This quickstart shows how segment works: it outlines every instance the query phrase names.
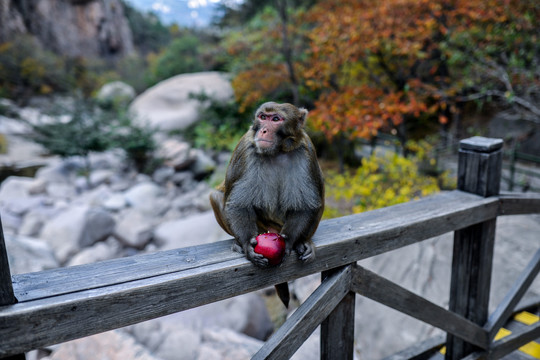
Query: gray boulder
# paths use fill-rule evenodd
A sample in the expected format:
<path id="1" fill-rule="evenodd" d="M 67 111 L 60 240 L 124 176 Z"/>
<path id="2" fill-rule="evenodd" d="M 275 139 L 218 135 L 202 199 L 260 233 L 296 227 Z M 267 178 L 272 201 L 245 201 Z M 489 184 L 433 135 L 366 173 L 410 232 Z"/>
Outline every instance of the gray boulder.
<path id="1" fill-rule="evenodd" d="M 14 274 L 19 274 L 31 272 L 35 272 L 59 267 L 59 265 L 55 258 L 52 248 L 45 242 L 43 240 L 14 234 L 7 232 L 5 234 L 5 241 L 11 273 Z"/>
<path id="2" fill-rule="evenodd" d="M 174 139 L 168 139 L 160 143 L 159 148 L 157 152 L 158 157 L 164 160 L 165 165 L 179 171 L 186 169 L 196 160 L 196 156 L 191 147 L 188 143 L 184 142 Z"/>
<path id="3" fill-rule="evenodd" d="M 138 324 L 129 327 L 125 330 L 137 339 L 139 343 L 143 344 L 155 354 L 165 360 L 188 359 L 249 359 L 263 343 L 255 338 L 266 339 L 273 329 L 264 300 L 254 293 L 244 295 L 199 307 Z M 208 351 L 215 348 L 216 352 Z"/>
<path id="4" fill-rule="evenodd" d="M 218 100 L 228 100 L 233 98 L 234 94 L 230 81 L 226 74 L 217 72 L 201 72 L 203 73 L 182 74 L 163 81 L 145 91 L 137 97 L 131 104 L 130 109 L 141 122 L 148 122 L 151 126 L 156 127 L 163 131 L 182 130 L 197 121 L 201 104 L 198 100 L 190 99 L 190 94 L 198 94 L 202 92 L 209 96 Z"/>
<path id="5" fill-rule="evenodd" d="M 48 360 L 73 360 L 71 359 L 86 360 L 102 359 L 113 360 L 162 360 L 153 355 L 145 348 L 124 332 L 115 330 L 63 343 L 57 346 L 49 357 Z"/>
<path id="6" fill-rule="evenodd" d="M 190 168 L 193 173 L 195 178 L 199 180 L 203 179 L 205 177 L 210 174 L 215 170 L 217 165 L 215 161 L 202 150 L 196 149 L 195 152 L 195 160 L 193 164 L 192 164 Z"/>
<path id="7" fill-rule="evenodd" d="M 142 249 L 152 240 L 153 234 L 153 229 L 154 225 L 152 219 L 147 215 L 135 209 L 133 209 L 122 214 L 116 225 L 114 232 L 114 236 L 122 242 L 123 244 L 133 248 Z"/>
<path id="8" fill-rule="evenodd" d="M 263 299 L 256 293 L 250 293 L 202 306 L 164 317 L 160 321 L 162 327 L 169 328 L 179 327 L 179 326 L 192 328 L 201 331 L 208 328 L 227 328 L 259 340 L 266 340 L 272 332 L 274 327 Z"/>
<path id="9" fill-rule="evenodd" d="M 11 200 L 16 200 L 30 196 L 30 190 L 35 182 L 33 178 L 27 177 L 10 176 L 0 184 L 0 203 L 8 202 L 6 201 Z"/>
<path id="10" fill-rule="evenodd" d="M 43 199 L 31 197 L 30 190 L 34 183 L 34 179 L 27 177 L 22 177 L 10 176 L 0 186 L 0 214 L 4 228 L 16 233 L 23 222 L 23 217 L 26 212 L 42 203 Z"/>
<path id="11" fill-rule="evenodd" d="M 133 87 L 121 81 L 113 81 L 102 86 L 97 93 L 96 98 L 100 105 L 108 107 L 111 106 L 125 106 L 131 102 L 135 97 L 136 93 Z"/>
<path id="12" fill-rule="evenodd" d="M 84 168 L 84 164 L 82 159 L 74 158 L 64 159 L 52 162 L 46 166 L 39 169 L 36 173 L 35 178 L 45 182 L 48 184 L 53 183 L 64 183 L 73 184 L 77 176 L 77 172 Z"/>
<path id="13" fill-rule="evenodd" d="M 105 200 L 102 202 L 102 206 L 106 209 L 110 211 L 116 212 L 121 210 L 125 208 L 127 206 L 127 202 L 124 195 L 120 193 L 114 193 Z"/>
<path id="14" fill-rule="evenodd" d="M 73 255 L 82 248 L 90 246 L 97 242 L 105 239 L 112 234 L 115 225 L 115 221 L 108 212 L 98 208 L 94 208 L 84 205 L 75 205 L 68 208 L 49 221 L 44 226 L 40 237 L 46 240 L 53 248 L 58 261 L 63 264 Z"/>
<path id="15" fill-rule="evenodd" d="M 90 247 L 85 248 L 70 259 L 66 266 L 72 266 L 92 263 L 105 260 L 116 258 L 119 254 L 121 250 L 120 244 L 112 237 L 103 242 L 99 242 Z"/>
<path id="16" fill-rule="evenodd" d="M 171 180 L 175 173 L 175 171 L 173 168 L 166 166 L 162 166 L 154 171 L 152 175 L 152 180 L 158 184 L 163 185 L 164 185 L 169 181 Z"/>
<path id="17" fill-rule="evenodd" d="M 160 345 L 154 353 L 157 357 L 166 360 L 189 360 L 194 359 L 198 356 L 201 339 L 200 334 L 190 329 L 176 329 L 173 331 L 167 331 L 164 336 Z"/>
<path id="18" fill-rule="evenodd" d="M 169 205 L 166 199 L 161 195 L 164 195 L 164 189 L 151 182 L 144 181 L 125 191 L 124 196 L 128 205 L 132 207 L 148 213 L 158 214 L 162 214 L 168 209 Z"/>
<path id="19" fill-rule="evenodd" d="M 224 328 L 209 328 L 202 331 L 202 344 L 205 349 L 212 349 L 211 353 L 206 350 L 202 354 L 205 356 L 213 356 L 217 353 L 219 357 L 215 359 L 225 359 L 246 360 L 251 359 L 254 354 L 262 347 L 263 342 L 252 338 L 243 334 L 238 333 L 232 330 Z M 206 360 L 206 358 L 200 356 L 196 360 Z"/>
<path id="20" fill-rule="evenodd" d="M 25 215 L 18 231 L 19 234 L 22 235 L 34 237 L 38 237 L 41 231 L 44 224 L 50 219 L 54 217 L 59 213 L 64 210 L 65 206 L 60 204 L 59 206 L 41 206 L 35 207 L 29 210 Z"/>
<path id="21" fill-rule="evenodd" d="M 223 231 L 217 222 L 212 211 L 207 212 L 187 217 L 183 219 L 167 221 L 157 226 L 154 231 L 154 239 L 160 246 L 160 250 L 166 250 L 208 243 L 230 238 L 228 234 Z"/>

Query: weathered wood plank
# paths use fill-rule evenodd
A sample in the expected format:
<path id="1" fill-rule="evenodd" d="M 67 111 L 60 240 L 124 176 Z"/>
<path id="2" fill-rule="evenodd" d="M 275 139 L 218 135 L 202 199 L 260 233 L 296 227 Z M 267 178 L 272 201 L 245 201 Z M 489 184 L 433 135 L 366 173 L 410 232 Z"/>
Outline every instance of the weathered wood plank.
<path id="1" fill-rule="evenodd" d="M 320 357 L 321 360 L 331 360 L 335 359 L 352 360 L 354 353 L 354 329 L 355 307 L 355 292 L 349 291 L 335 308 L 321 324 L 320 347 L 321 352 Z M 337 271 L 341 270 L 334 269 L 322 273 L 322 281 Z"/>
<path id="2" fill-rule="evenodd" d="M 489 296 L 495 235 L 495 219 L 493 219 L 455 232 L 450 291 L 449 310 L 461 315 L 477 324 L 484 324 L 487 320 L 488 314 Z M 478 349 L 471 342 L 465 341 L 449 334 L 447 341 L 447 352 L 444 358 L 455 360 L 459 359 Z"/>
<path id="3" fill-rule="evenodd" d="M 478 351 L 476 351 L 469 354 L 465 357 L 460 360 L 473 360 L 484 359 L 486 355 L 486 352 Z"/>
<path id="4" fill-rule="evenodd" d="M 450 311 L 457 313 L 477 324 L 482 325 L 487 321 L 495 236 L 496 217 L 455 231 L 452 264 L 449 307 Z M 486 197 L 498 195 L 500 186 L 502 159 L 502 140 L 479 137 L 461 140 L 458 161 L 458 189 Z M 449 360 L 460 359 L 477 350 L 469 339 L 458 339 L 450 333 L 447 340 L 447 351 L 444 357 Z"/>
<path id="5" fill-rule="evenodd" d="M 500 215 L 510 215 L 529 214 L 540 213 L 540 194 L 534 193 L 502 193 L 500 196 Z"/>
<path id="6" fill-rule="evenodd" d="M 258 269 L 244 258 L 228 250 L 230 240 L 201 247 L 179 249 L 188 255 L 193 251 L 200 251 L 200 263 L 186 261 L 185 269 L 173 272 L 167 272 L 181 260 L 172 255 L 159 260 L 160 254 L 149 256 L 154 262 L 146 274 L 139 271 L 139 265 L 147 263 L 138 256 L 128 259 L 111 260 L 103 269 L 103 262 L 85 266 L 86 278 L 96 277 L 91 288 L 81 282 L 79 268 L 56 269 L 57 288 L 61 287 L 60 278 L 66 289 L 72 289 L 60 295 L 55 295 L 47 290 L 50 272 L 43 272 L 21 276 L 14 276 L 16 292 L 22 296 L 18 304 L 0 308 L 0 355 L 28 350 L 106 331 L 234 296 L 344 265 L 460 228 L 496 217 L 498 210 L 498 198 L 485 199 L 475 195 L 455 191 L 412 202 L 370 212 L 326 221 L 322 223 L 314 237 L 318 261 L 304 264 L 290 256 L 280 267 L 271 269 Z M 217 252 L 229 259 L 221 262 L 205 261 L 216 258 Z M 31 281 L 16 281 L 25 277 L 32 277 Z M 166 272 L 152 277 L 152 271 Z M 81 323 L 93 325 L 82 328 Z M 115 264 L 120 264 L 121 270 L 116 269 Z"/>
<path id="7" fill-rule="evenodd" d="M 0 217 L 0 305 L 6 305 L 15 303 L 17 301 L 14 295 L 12 284 L 11 274 L 8 259 L 5 245 L 5 241 L 3 233 L 2 223 Z"/>
<path id="8" fill-rule="evenodd" d="M 532 325 L 524 332 L 516 332 L 509 335 L 493 343 L 493 345 L 489 352 L 488 358 L 493 359 L 498 359 L 508 354 L 522 346 L 540 337 L 540 322 Z"/>
<path id="9" fill-rule="evenodd" d="M 335 272 L 326 278 L 316 290 L 312 294 L 271 337 L 263 346 L 252 358 L 253 360 L 274 359 L 287 359 L 291 357 L 316 328 L 333 310 L 339 303 L 349 292 L 351 273 L 351 266 L 348 266 Z"/>
<path id="10" fill-rule="evenodd" d="M 78 291 L 87 290 L 116 284 L 138 279 L 142 279 L 190 269 L 242 257 L 242 255 L 231 251 L 232 241 L 220 241 L 212 244 L 208 244 L 122 258 L 109 260 L 66 268 L 51 269 L 39 272 L 23 274 L 13 276 L 13 284 L 15 295 L 20 301 L 26 301 L 56 295 L 66 294 Z"/>
<path id="11" fill-rule="evenodd" d="M 460 141 L 460 145 L 458 161 L 458 189 L 486 197 L 499 194 L 502 163 L 502 147 L 503 143 L 502 139 L 492 139 L 476 136 Z"/>
<path id="12" fill-rule="evenodd" d="M 385 358 L 382 360 L 423 360 L 430 359 L 434 353 L 438 351 L 444 344 L 446 339 L 445 335 L 440 335 L 428 339 L 412 346 L 399 352 Z"/>
<path id="13" fill-rule="evenodd" d="M 520 274 L 518 278 L 510 290 L 490 317 L 484 327 L 489 333 L 489 338 L 493 339 L 498 331 L 509 318 L 514 309 L 534 280 L 540 270 L 540 250 L 539 248 L 526 267 Z"/>
<path id="14" fill-rule="evenodd" d="M 323 271 L 382 253 L 495 217 L 498 211 L 498 202 L 496 198 L 486 199 L 463 192 L 452 191 L 408 203 L 355 215 L 323 221 L 313 239 L 317 253 L 316 269 L 311 273 Z M 224 262 L 243 257 L 231 251 L 231 241 L 227 240 L 210 244 L 105 261 L 97 263 L 13 276 L 13 286 L 16 297 L 21 301 L 28 301 L 54 295 L 94 289 L 139 279 L 187 270 L 216 263 Z"/>
<path id="15" fill-rule="evenodd" d="M 485 349 L 488 347 L 488 333 L 478 325 L 467 319 L 443 308 L 405 289 L 378 275 L 357 265 L 353 270 L 351 289 L 357 293 L 429 324 L 468 341 Z"/>

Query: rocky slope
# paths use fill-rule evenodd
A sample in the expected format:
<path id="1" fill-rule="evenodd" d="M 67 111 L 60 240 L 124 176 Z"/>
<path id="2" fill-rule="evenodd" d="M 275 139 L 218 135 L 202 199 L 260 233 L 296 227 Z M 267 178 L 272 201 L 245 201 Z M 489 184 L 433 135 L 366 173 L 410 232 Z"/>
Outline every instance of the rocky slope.
<path id="1" fill-rule="evenodd" d="M 18 35 L 25 34 L 32 35 L 43 47 L 59 54 L 71 57 L 113 57 L 126 55 L 132 53 L 134 49 L 132 34 L 123 10 L 121 0 L 5 0 L 0 2 L 0 43 L 11 41 Z"/>

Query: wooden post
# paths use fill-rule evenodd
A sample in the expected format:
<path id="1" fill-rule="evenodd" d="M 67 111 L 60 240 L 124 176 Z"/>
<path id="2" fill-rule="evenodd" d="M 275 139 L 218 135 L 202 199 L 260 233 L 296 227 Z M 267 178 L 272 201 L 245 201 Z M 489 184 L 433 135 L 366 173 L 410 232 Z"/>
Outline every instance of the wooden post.
<path id="1" fill-rule="evenodd" d="M 517 144 L 517 140 L 513 143 L 511 155 L 510 172 L 509 191 L 513 191 L 514 185 L 515 174 L 516 160 Z"/>
<path id="2" fill-rule="evenodd" d="M 355 293 L 349 291 L 341 301 L 321 324 L 320 353 L 320 360 L 330 360 L 335 359 L 352 360 L 354 352 L 354 325 L 355 303 Z M 322 272 L 322 281 L 331 274 L 341 268 Z"/>
<path id="3" fill-rule="evenodd" d="M 7 305 L 15 304 L 17 301 L 14 295 L 12 286 L 11 275 L 7 255 L 1 220 L 0 217 L 0 306 Z M 3 360 L 25 360 L 25 354 L 17 354 L 19 355 L 9 356 Z"/>
<path id="4" fill-rule="evenodd" d="M 482 326 L 487 322 L 495 232 L 496 218 L 455 231 L 449 306 L 450 310 Z M 498 194 L 500 186 L 503 140 L 480 137 L 473 137 L 460 142 L 458 170 L 458 190 L 465 191 L 487 197 Z M 451 335 L 447 335 L 446 360 L 460 359 L 476 350 L 476 347 Z"/>
<path id="5" fill-rule="evenodd" d="M 16 298 L 14 296 L 11 279 L 11 275 L 8 261 L 1 221 L 0 217 L 0 306 L 5 305 L 13 304 L 17 302 Z"/>

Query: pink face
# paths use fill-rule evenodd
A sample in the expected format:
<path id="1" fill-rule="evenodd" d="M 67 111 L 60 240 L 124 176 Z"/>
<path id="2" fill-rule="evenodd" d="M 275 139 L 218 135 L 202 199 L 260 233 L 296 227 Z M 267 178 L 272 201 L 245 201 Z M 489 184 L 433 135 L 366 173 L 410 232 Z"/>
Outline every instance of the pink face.
<path id="1" fill-rule="evenodd" d="M 267 149 L 271 148 L 275 145 L 276 141 L 276 133 L 282 125 L 284 120 L 283 117 L 276 113 L 269 113 L 261 112 L 257 115 L 257 119 L 259 123 L 259 127 L 257 132 L 255 135 L 255 140 L 256 144 L 259 149 Z"/>

